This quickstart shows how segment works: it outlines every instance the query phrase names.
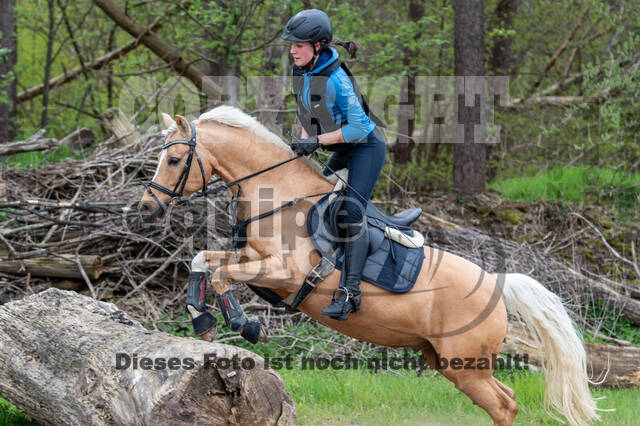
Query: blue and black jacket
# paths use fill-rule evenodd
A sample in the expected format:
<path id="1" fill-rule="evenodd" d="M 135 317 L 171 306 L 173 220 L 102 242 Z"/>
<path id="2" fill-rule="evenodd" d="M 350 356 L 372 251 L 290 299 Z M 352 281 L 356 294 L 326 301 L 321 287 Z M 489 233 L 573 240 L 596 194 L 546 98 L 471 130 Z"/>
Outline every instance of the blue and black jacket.
<path id="1" fill-rule="evenodd" d="M 293 87 L 297 103 L 297 114 L 303 127 L 309 136 L 314 136 L 340 129 L 346 142 L 325 147 L 329 150 L 341 152 L 348 150 L 353 147 L 353 143 L 363 141 L 377 125 L 384 127 L 383 123 L 369 110 L 359 91 L 357 84 L 345 64 L 340 62 L 336 49 L 332 47 L 322 52 L 312 70 L 306 71 L 294 65 L 293 72 Z"/>

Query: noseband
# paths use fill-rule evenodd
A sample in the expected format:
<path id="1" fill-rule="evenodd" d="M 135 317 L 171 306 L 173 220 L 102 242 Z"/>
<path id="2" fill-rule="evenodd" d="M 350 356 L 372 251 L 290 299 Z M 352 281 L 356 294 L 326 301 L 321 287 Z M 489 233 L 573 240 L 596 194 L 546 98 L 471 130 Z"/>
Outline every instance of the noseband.
<path id="1" fill-rule="evenodd" d="M 274 214 L 283 209 L 294 205 L 306 199 L 334 193 L 335 191 L 326 192 L 299 197 L 269 211 L 239 222 L 236 217 L 237 203 L 241 190 L 239 183 L 274 169 L 292 161 L 299 159 L 303 155 L 297 155 L 272 165 L 266 168 L 242 177 L 227 183 L 223 183 L 207 190 L 206 177 L 202 163 L 196 151 L 196 130 L 194 124 L 189 122 L 191 129 L 192 135 L 190 140 L 176 140 L 163 145 L 163 150 L 174 144 L 185 144 L 190 147 L 190 151 L 181 175 L 172 191 L 167 188 L 152 181 L 147 182 L 143 181 L 140 182 L 157 203 L 162 209 L 164 215 L 170 203 L 161 202 L 155 195 L 151 189 L 156 189 L 170 196 L 172 201 L 177 200 L 178 204 L 186 203 L 198 197 L 207 197 L 207 195 L 214 194 L 237 185 L 239 188 L 237 197 L 234 197 L 236 203 L 232 217 L 232 226 L 234 238 L 234 245 L 238 249 L 237 235 L 246 235 L 246 226 L 252 222 Z M 202 177 L 203 185 L 201 192 L 194 194 L 186 199 L 181 197 L 188 178 L 194 154 L 198 162 Z M 219 178 L 210 183 L 217 183 L 223 180 Z"/>
<path id="2" fill-rule="evenodd" d="M 201 172 L 203 187 L 200 196 L 206 196 L 207 192 L 207 182 L 205 172 L 200 158 L 196 150 L 196 130 L 193 123 L 189 123 L 192 135 L 190 140 L 175 140 L 163 145 L 162 150 L 166 149 L 172 145 L 181 144 L 189 145 L 189 153 L 181 174 L 173 190 L 156 183 L 152 180 L 148 182 L 141 182 L 141 183 L 159 206 L 162 208 L 164 215 L 169 204 L 161 201 L 156 197 L 151 188 L 156 189 L 168 195 L 173 199 L 182 199 L 183 192 L 189 177 L 193 156 L 195 155 L 197 161 Z"/>

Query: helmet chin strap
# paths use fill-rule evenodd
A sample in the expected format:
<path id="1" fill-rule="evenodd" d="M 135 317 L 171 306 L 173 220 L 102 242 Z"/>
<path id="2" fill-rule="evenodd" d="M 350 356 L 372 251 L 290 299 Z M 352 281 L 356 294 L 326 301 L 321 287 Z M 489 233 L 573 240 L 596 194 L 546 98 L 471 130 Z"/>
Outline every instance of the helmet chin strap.
<path id="1" fill-rule="evenodd" d="M 322 51 L 325 46 L 325 42 L 321 42 L 321 46 L 319 50 L 316 50 L 315 45 L 312 41 L 313 55 L 311 59 L 303 68 L 305 72 L 307 72 L 311 70 L 315 64 L 316 59 Z"/>

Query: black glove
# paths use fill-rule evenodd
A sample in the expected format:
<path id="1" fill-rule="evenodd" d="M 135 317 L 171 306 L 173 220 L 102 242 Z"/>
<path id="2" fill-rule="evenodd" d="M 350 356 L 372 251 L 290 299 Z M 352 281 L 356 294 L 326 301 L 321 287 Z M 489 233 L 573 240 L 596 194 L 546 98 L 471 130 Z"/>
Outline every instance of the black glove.
<path id="1" fill-rule="evenodd" d="M 317 149 L 321 146 L 317 136 L 313 136 L 306 139 L 291 142 L 290 146 L 293 151 L 298 155 L 309 155 L 313 153 Z"/>

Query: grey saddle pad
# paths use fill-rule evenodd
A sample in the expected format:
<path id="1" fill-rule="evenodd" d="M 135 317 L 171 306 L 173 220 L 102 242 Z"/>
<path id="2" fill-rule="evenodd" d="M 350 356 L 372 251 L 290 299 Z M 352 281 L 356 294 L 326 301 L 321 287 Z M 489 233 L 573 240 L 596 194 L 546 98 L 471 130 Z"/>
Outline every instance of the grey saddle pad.
<path id="1" fill-rule="evenodd" d="M 424 258 L 424 247 L 408 248 L 389 239 L 384 232 L 386 226 L 398 229 L 411 235 L 412 231 L 408 225 L 416 219 L 421 213 L 421 209 L 411 209 L 390 217 L 383 214 L 369 201 L 366 211 L 368 232 L 370 237 L 369 253 L 364 267 L 362 279 L 386 290 L 396 293 L 405 293 L 411 290 L 419 274 Z M 327 257 L 335 264 L 337 269 L 343 270 L 343 260 L 344 256 L 340 240 L 337 236 L 336 214 L 340 206 L 341 201 L 340 197 L 334 199 L 331 203 L 329 194 L 317 202 L 310 210 L 307 217 L 307 226 L 309 235 L 316 249 L 323 257 Z"/>

